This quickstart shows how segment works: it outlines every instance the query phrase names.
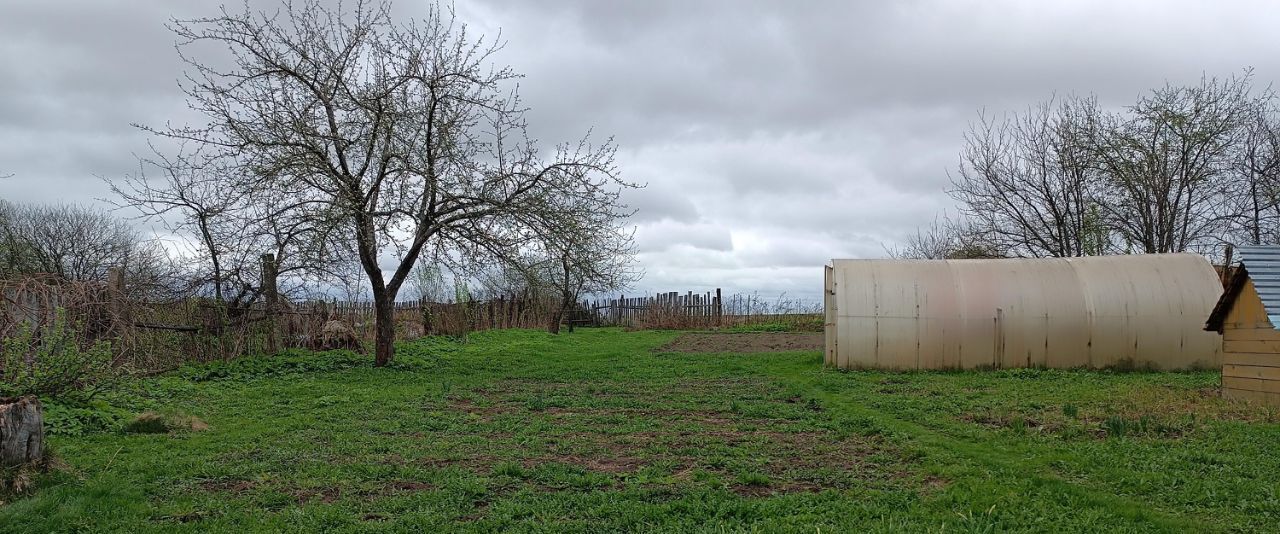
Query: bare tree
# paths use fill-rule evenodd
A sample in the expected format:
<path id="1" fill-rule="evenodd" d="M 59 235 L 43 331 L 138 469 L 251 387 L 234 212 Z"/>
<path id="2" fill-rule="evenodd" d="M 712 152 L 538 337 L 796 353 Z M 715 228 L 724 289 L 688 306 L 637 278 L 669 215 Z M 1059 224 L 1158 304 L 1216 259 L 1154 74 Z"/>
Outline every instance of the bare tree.
<path id="1" fill-rule="evenodd" d="M 7 278 L 26 273 L 38 271 L 32 249 L 18 231 L 17 222 L 20 215 L 18 206 L 0 199 L 0 277 Z"/>
<path id="2" fill-rule="evenodd" d="M 247 240 L 248 229 L 239 215 L 250 192 L 242 187 L 227 187 L 228 177 L 221 175 L 218 169 L 208 168 L 213 162 L 198 162 L 199 155 L 191 156 L 179 154 L 171 158 L 157 152 L 157 159 L 142 159 L 137 173 L 106 182 L 119 199 L 116 206 L 136 208 L 146 218 L 159 221 L 171 232 L 195 243 L 197 262 L 208 262 L 209 276 L 194 275 L 196 285 L 210 284 L 216 301 L 223 304 L 231 277 L 226 270 L 227 256 L 236 256 L 235 246 Z M 158 184 L 146 173 L 149 167 L 160 172 L 163 182 Z"/>
<path id="3" fill-rule="evenodd" d="M 998 122 L 983 115 L 966 135 L 961 165 L 950 193 L 960 203 L 965 216 L 995 247 L 1019 256 L 1044 257 L 1067 257 L 1103 253 L 1096 245 L 1098 228 L 1091 226 L 1090 212 L 1096 204 L 1097 175 L 1090 143 L 1098 112 L 1095 98 L 1067 97 L 1050 100 Z"/>
<path id="4" fill-rule="evenodd" d="M 558 296 L 558 305 L 548 322 L 548 332 L 558 334 L 567 314 L 584 294 L 598 294 L 622 289 L 639 280 L 643 273 L 636 267 L 634 233 L 618 223 L 619 217 L 598 213 L 593 216 L 568 219 L 569 225 L 547 233 L 542 241 L 542 261 L 537 264 L 540 277 Z M 570 332 L 574 328 L 570 322 Z"/>
<path id="5" fill-rule="evenodd" d="M 388 3 L 357 3 L 352 10 L 331 10 L 311 0 L 285 4 L 278 14 L 222 11 L 215 17 L 174 21 L 170 26 L 179 38 L 179 53 L 189 68 L 183 88 L 193 109 L 208 117 L 207 125 L 147 129 L 158 135 L 190 142 L 237 162 L 255 179 L 252 186 L 282 200 L 274 204 L 307 214 L 294 219 L 342 230 L 327 234 L 336 239 L 347 233 L 375 300 L 376 365 L 385 365 L 394 357 L 393 303 L 424 249 L 454 248 L 503 249 L 519 245 L 532 221 L 546 229 L 568 214 L 548 208 L 548 198 L 576 198 L 601 207 L 616 202 L 611 190 L 628 185 L 616 178 L 612 143 L 561 145 L 549 159 L 525 135 L 524 109 L 514 88 L 515 72 L 491 64 L 499 45 L 470 35 L 465 25 L 435 6 L 424 20 L 393 24 Z M 230 50 L 230 66 L 221 67 L 221 58 L 199 56 L 203 44 Z"/>
<path id="6" fill-rule="evenodd" d="M 1204 78 L 1195 86 L 1167 85 L 1142 97 L 1124 113 L 1108 114 L 1096 132 L 1095 140 L 1099 166 L 1106 180 L 1106 200 L 1100 204 L 1110 225 L 1132 249 L 1147 253 L 1179 252 L 1214 244 L 1220 239 L 1233 215 L 1223 210 L 1230 206 L 1223 201 L 1231 171 L 1231 155 L 1253 106 L 1250 94 L 1250 77 L 1247 71 L 1243 76 L 1226 79 Z"/>
<path id="7" fill-rule="evenodd" d="M 901 247 L 886 249 L 889 256 L 898 259 L 990 259 L 1008 257 L 1008 251 L 1001 249 L 997 243 L 989 238 L 978 228 L 966 219 L 952 219 L 944 216 L 928 226 L 917 228 L 915 234 L 909 236 Z"/>
<path id="8" fill-rule="evenodd" d="M 277 277 L 283 282 L 276 287 L 284 294 L 295 294 L 310 288 L 308 284 L 340 278 L 335 265 L 352 257 L 344 247 L 346 241 L 329 239 L 336 229 L 321 215 L 286 204 L 291 198 L 257 186 L 261 177 L 243 174 L 245 170 L 233 160 L 206 157 L 201 152 L 166 155 L 156 152 L 155 158 L 141 159 L 138 173 L 107 181 L 117 198 L 114 202 L 117 206 L 134 208 L 146 219 L 160 222 L 182 242 L 191 244 L 186 277 L 197 291 L 207 288 L 217 302 L 238 310 L 262 296 L 261 255 L 268 252 L 274 258 Z"/>
<path id="9" fill-rule="evenodd" d="M 162 260 L 163 252 L 146 241 L 132 226 L 102 210 L 76 205 L 8 205 L 4 210 L 2 231 L 5 252 L 11 256 L 2 263 L 17 273 L 48 273 L 70 280 L 104 280 L 110 267 L 131 266 L 152 268 L 154 263 Z"/>
<path id="10" fill-rule="evenodd" d="M 1277 108 L 1274 94 L 1269 88 L 1252 100 L 1250 109 L 1243 119 L 1239 136 L 1232 154 L 1232 175 L 1228 179 L 1226 200 L 1232 225 L 1229 239 L 1238 243 L 1267 244 L 1280 242 L 1280 112 Z"/>

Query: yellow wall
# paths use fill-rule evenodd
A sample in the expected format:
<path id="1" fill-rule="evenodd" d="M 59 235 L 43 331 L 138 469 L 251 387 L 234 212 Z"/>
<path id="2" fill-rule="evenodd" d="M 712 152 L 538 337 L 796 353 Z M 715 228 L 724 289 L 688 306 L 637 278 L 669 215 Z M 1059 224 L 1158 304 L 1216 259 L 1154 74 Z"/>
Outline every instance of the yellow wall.
<path id="1" fill-rule="evenodd" d="M 1268 320 L 1265 310 L 1252 282 L 1248 281 L 1236 299 L 1223 324 L 1223 361 L 1222 380 L 1224 397 L 1255 401 L 1280 406 L 1280 334 Z"/>

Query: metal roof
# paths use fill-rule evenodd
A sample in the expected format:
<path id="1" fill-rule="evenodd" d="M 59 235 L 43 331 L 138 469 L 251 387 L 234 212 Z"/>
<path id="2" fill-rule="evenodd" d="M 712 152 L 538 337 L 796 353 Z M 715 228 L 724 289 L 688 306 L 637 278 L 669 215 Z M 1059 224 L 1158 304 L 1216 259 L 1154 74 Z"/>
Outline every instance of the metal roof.
<path id="1" fill-rule="evenodd" d="M 1263 304 L 1269 319 L 1273 326 L 1280 325 L 1280 246 L 1240 246 L 1237 250 L 1242 264 L 1253 283 Z"/>
<path id="2" fill-rule="evenodd" d="M 1270 322 L 1275 329 L 1280 330 L 1280 246 L 1241 246 L 1237 248 L 1240 267 L 1232 272 L 1224 292 L 1209 317 L 1205 329 L 1221 332 L 1227 315 L 1248 280 L 1252 280 Z"/>

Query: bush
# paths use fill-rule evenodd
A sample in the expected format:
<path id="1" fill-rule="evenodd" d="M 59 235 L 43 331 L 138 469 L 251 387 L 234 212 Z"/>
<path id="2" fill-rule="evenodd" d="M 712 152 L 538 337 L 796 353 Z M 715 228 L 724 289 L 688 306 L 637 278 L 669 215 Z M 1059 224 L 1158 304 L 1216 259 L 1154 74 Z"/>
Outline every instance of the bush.
<path id="1" fill-rule="evenodd" d="M 51 435 L 76 436 L 99 432 L 116 431 L 132 415 L 129 411 L 101 401 L 81 404 L 77 403 L 64 404 L 56 400 L 43 403 L 44 411 L 43 416 L 45 432 Z"/>
<path id="2" fill-rule="evenodd" d="M 86 399 L 115 386 L 121 375 L 113 365 L 113 356 L 110 344 L 104 341 L 88 344 L 83 341 L 75 328 L 67 324 L 65 311 L 58 308 L 53 322 L 38 328 L 25 325 L 13 336 L 4 340 L 0 350 L 0 397 L 16 397 L 28 395 L 55 397 L 74 394 Z"/>

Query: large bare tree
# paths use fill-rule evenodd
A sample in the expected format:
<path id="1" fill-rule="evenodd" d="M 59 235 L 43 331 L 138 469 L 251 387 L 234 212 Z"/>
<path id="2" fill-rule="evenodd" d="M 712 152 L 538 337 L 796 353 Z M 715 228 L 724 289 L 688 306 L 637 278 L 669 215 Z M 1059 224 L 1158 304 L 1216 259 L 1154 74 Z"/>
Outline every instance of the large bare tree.
<path id="1" fill-rule="evenodd" d="M 424 249 L 457 247 L 493 249 L 518 246 L 533 220 L 542 228 L 554 227 L 556 219 L 573 215 L 556 209 L 547 198 L 574 197 L 589 205 L 609 206 L 617 200 L 610 192 L 626 185 L 617 178 L 612 144 L 592 145 L 587 140 L 558 147 L 549 158 L 526 135 L 524 113 L 514 82 L 519 77 L 509 68 L 493 64 L 500 45 L 474 36 L 451 13 L 434 6 L 423 20 L 394 23 L 390 4 L 358 2 L 349 9 L 329 9 L 314 1 L 287 3 L 277 12 L 234 11 L 224 8 L 214 17 L 172 22 L 180 55 L 189 68 L 183 88 L 193 109 L 209 119 L 206 124 L 148 129 L 156 134 L 194 144 L 236 161 L 253 180 L 232 183 L 255 187 L 280 200 L 272 204 L 321 216 L 318 224 L 341 229 L 350 240 L 375 300 L 377 366 L 393 360 L 393 303 Z M 230 52 L 229 59 L 212 54 L 219 48 Z"/>
<path id="2" fill-rule="evenodd" d="M 1203 78 L 1199 84 L 1188 86 L 1167 85 L 1143 96 L 1125 112 L 1107 114 L 1095 135 L 1096 155 L 1106 184 L 1105 201 L 1100 203 L 1110 225 L 1133 251 L 1149 253 L 1180 252 L 1217 244 L 1234 215 L 1224 197 L 1233 179 L 1232 156 L 1254 104 L 1250 88 L 1250 75 L 1223 79 Z"/>
<path id="3" fill-rule="evenodd" d="M 1097 218 L 1090 215 L 1095 208 L 1098 181 L 1091 143 L 1098 113 L 1095 99 L 1070 96 L 1051 100 L 999 121 L 983 115 L 966 135 L 958 176 L 953 177 L 951 195 L 958 201 L 967 220 L 997 248 L 1014 255 L 1037 257 L 1067 257 L 1104 253 Z"/>
<path id="4" fill-rule="evenodd" d="M 1272 244 L 1280 242 L 1280 112 L 1277 108 L 1274 93 L 1267 89 L 1253 99 L 1251 107 L 1241 123 L 1241 130 L 1231 157 L 1233 170 L 1228 177 L 1226 205 L 1231 222 L 1230 240 L 1237 243 L 1260 244 Z"/>

